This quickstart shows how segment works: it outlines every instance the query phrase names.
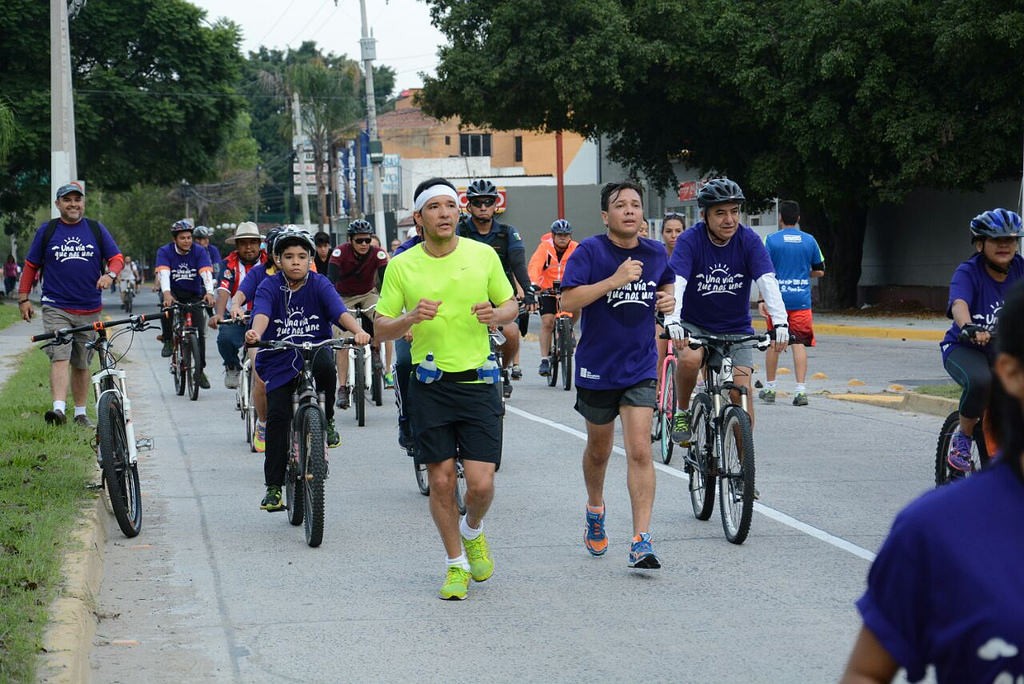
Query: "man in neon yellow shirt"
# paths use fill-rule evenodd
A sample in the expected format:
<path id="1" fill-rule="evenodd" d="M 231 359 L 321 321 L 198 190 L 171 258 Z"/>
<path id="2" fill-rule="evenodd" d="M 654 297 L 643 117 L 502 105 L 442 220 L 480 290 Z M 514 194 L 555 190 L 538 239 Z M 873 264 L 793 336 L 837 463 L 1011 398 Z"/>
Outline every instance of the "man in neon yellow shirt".
<path id="1" fill-rule="evenodd" d="M 518 315 L 518 302 L 496 254 L 490 246 L 457 237 L 458 196 L 452 183 L 436 177 L 420 184 L 414 192 L 414 219 L 423 229 L 423 242 L 401 253 L 389 263 L 377 306 L 376 333 L 382 339 L 396 339 L 411 331 L 414 372 L 410 383 L 408 411 L 416 444 L 416 462 L 427 464 L 430 489 L 430 509 L 447 554 L 446 580 L 439 593 L 441 599 L 465 599 L 470 578 L 480 583 L 490 577 L 494 568 L 481 524 L 494 496 L 494 475 L 500 458 L 503 406 L 498 385 L 480 380 L 490 352 L 487 326 L 511 323 Z M 455 502 L 456 454 L 463 460 L 467 490 L 465 499 L 467 513 L 460 520 Z M 432 372 L 432 363 L 440 373 Z"/>

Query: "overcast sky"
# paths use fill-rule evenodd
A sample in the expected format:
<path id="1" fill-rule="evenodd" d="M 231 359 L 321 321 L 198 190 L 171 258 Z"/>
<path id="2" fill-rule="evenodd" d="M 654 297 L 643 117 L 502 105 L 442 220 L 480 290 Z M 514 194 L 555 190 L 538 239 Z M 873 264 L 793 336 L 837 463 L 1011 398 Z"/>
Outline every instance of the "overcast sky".
<path id="1" fill-rule="evenodd" d="M 281 0 L 274 2 L 246 0 L 189 0 L 195 5 L 207 11 L 207 19 L 212 21 L 225 16 L 241 26 L 243 34 L 242 49 L 246 54 L 262 45 L 271 48 L 296 48 L 305 40 L 314 40 L 324 51 L 360 59 L 361 20 L 359 0 Z M 443 42 L 443 36 L 430 23 L 428 5 L 420 0 L 366 0 L 368 24 L 376 41 L 376 66 L 387 65 L 396 71 L 396 94 L 403 89 L 422 85 L 420 71 L 434 76 L 437 60 L 437 47 Z"/>

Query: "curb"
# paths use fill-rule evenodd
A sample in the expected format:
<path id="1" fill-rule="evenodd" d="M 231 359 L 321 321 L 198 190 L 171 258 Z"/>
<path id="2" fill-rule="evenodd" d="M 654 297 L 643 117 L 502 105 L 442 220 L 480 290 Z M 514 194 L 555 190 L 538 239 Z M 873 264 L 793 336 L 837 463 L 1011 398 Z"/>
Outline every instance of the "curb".
<path id="1" fill-rule="evenodd" d="M 68 550 L 64 557 L 62 568 L 64 579 L 58 595 L 49 608 L 50 621 L 43 636 L 43 647 L 37 675 L 37 682 L 72 683 L 91 681 L 90 657 L 97 624 L 95 611 L 96 597 L 100 589 L 104 570 L 103 552 L 106 539 L 106 529 L 104 522 L 106 512 L 101 493 L 93 503 L 83 508 L 83 515 L 72 532 Z"/>
<path id="2" fill-rule="evenodd" d="M 865 404 L 943 417 L 957 409 L 959 404 L 958 400 L 913 393 L 909 393 L 901 395 L 895 394 L 830 394 L 825 396 L 831 399 Z"/>

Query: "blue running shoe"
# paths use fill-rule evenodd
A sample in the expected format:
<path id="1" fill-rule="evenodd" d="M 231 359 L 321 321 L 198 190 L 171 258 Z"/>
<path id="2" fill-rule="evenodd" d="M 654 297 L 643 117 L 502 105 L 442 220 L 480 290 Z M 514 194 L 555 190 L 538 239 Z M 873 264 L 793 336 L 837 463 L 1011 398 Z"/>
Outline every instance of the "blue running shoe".
<path id="1" fill-rule="evenodd" d="M 660 561 L 653 551 L 649 533 L 641 533 L 633 538 L 628 558 L 628 564 L 630 568 L 645 569 L 659 569 L 661 565 Z"/>
<path id="2" fill-rule="evenodd" d="M 587 549 L 593 556 L 601 556 L 605 554 L 608 546 L 608 540 L 604 528 L 605 514 L 603 509 L 601 513 L 593 513 L 588 509 L 586 513 L 586 529 L 584 541 Z"/>

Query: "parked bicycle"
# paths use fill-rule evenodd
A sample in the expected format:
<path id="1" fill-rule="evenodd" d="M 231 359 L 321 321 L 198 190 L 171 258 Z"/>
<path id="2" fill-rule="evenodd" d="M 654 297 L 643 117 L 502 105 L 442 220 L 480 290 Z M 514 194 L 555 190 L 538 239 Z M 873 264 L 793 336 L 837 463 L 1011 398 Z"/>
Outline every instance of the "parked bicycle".
<path id="1" fill-rule="evenodd" d="M 146 314 L 113 321 L 97 321 L 91 324 L 57 330 L 32 337 L 32 341 L 52 340 L 46 346 L 70 344 L 75 333 L 96 330 L 97 338 L 85 345 L 98 353 L 100 370 L 91 376 L 96 399 L 97 422 L 96 431 L 97 460 L 102 473 L 102 486 L 106 491 L 112 511 L 122 532 L 129 538 L 137 536 L 142 528 L 142 502 L 137 463 L 138 449 L 153 449 L 153 440 L 149 438 L 136 439 L 131 404 L 127 391 L 126 372 L 117 363 L 127 354 L 136 333 L 153 328 L 148 322 L 159 319 L 160 314 Z M 125 334 L 130 335 L 123 351 L 114 350 L 113 341 Z M 107 331 L 120 326 L 128 326 L 109 337 Z"/>
<path id="2" fill-rule="evenodd" d="M 749 399 L 747 388 L 734 383 L 733 350 L 750 345 L 763 352 L 772 343 L 769 335 L 726 334 L 722 335 L 705 334 L 684 323 L 689 335 L 688 342 L 691 349 L 704 349 L 702 367 L 706 385 L 692 398 L 690 424 L 692 435 L 685 454 L 684 471 L 688 473 L 691 504 L 695 517 L 700 520 L 710 519 L 717 479 L 721 519 L 726 538 L 734 544 L 743 544 L 749 532 L 755 495 L 755 465 L 751 423 L 748 411 Z M 734 393 L 739 395 L 739 404 L 733 402 Z"/>
<path id="3" fill-rule="evenodd" d="M 567 391 L 571 389 L 573 381 L 573 356 L 576 343 L 574 327 L 574 320 L 570 312 L 561 309 L 561 288 L 560 281 L 555 280 L 550 290 L 544 290 L 540 294 L 554 297 L 556 304 L 555 308 L 556 312 L 549 351 L 550 371 L 547 377 L 548 385 L 553 388 L 557 383 L 559 374 L 561 370 L 563 390 Z"/>
<path id="4" fill-rule="evenodd" d="M 677 364 L 674 347 L 668 334 L 664 331 L 660 337 L 669 341 L 666 354 L 660 369 L 657 393 L 657 403 L 652 422 L 651 441 L 660 443 L 660 456 L 662 463 L 669 464 L 672 458 L 674 446 L 671 435 L 677 404 L 676 370 Z"/>
<path id="5" fill-rule="evenodd" d="M 325 515 L 325 494 L 324 483 L 328 476 L 326 418 L 323 408 L 323 393 L 317 391 L 313 373 L 313 359 L 322 349 L 345 350 L 356 347 L 353 337 L 310 342 L 295 343 L 284 340 L 262 341 L 255 345 L 258 349 L 293 350 L 298 352 L 303 365 L 298 381 L 292 395 L 293 417 L 289 425 L 288 445 L 290 449 L 285 481 L 285 495 L 289 521 L 294 527 L 304 523 L 305 540 L 310 547 L 317 547 L 322 543 Z"/>
<path id="6" fill-rule="evenodd" d="M 173 317 L 172 330 L 172 351 L 170 368 L 174 379 L 175 391 L 180 396 L 188 393 L 190 400 L 195 401 L 199 398 L 200 376 L 203 371 L 201 363 L 202 358 L 199 335 L 199 327 L 202 323 L 202 315 L 204 311 L 211 314 L 213 309 L 201 302 L 190 303 L 176 302 L 165 310 L 170 312 Z"/>

